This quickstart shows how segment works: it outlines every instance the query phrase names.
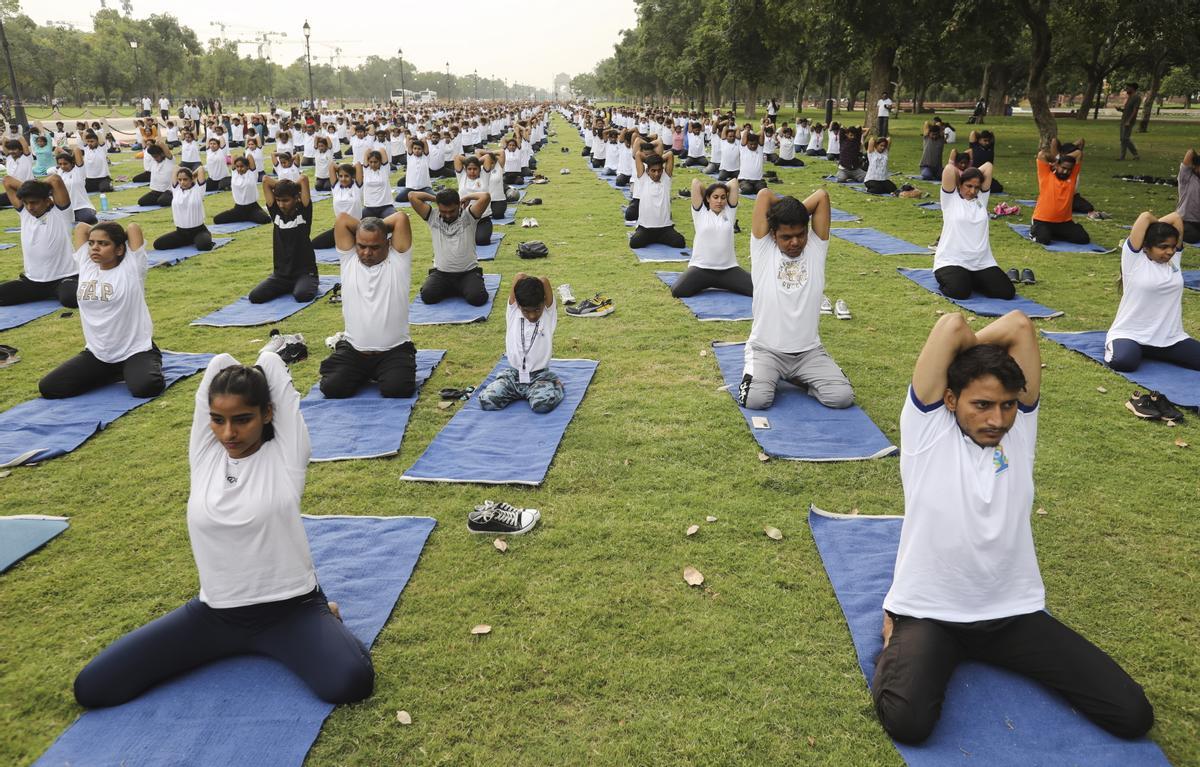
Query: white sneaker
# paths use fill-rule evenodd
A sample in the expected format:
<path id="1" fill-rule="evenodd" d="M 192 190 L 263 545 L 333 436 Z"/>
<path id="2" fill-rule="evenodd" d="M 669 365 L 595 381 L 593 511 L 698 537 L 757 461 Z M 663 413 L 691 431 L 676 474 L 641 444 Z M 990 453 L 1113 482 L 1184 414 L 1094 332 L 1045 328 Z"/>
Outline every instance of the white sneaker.
<path id="1" fill-rule="evenodd" d="M 568 168 L 563 168 L 559 171 L 561 175 L 566 175 L 570 174 L 570 169 Z"/>
<path id="2" fill-rule="evenodd" d="M 336 348 L 337 343 L 344 339 L 346 335 L 344 331 L 340 331 L 326 338 L 324 342 L 326 346 L 332 350 Z"/>
<path id="3" fill-rule="evenodd" d="M 833 305 L 828 296 L 823 296 L 821 303 L 820 314 L 825 315 L 833 315 Z"/>
<path id="4" fill-rule="evenodd" d="M 269 352 L 278 353 L 286 344 L 285 338 L 277 329 L 273 329 L 270 333 L 270 337 L 267 343 L 260 349 L 260 353 Z"/>
<path id="5" fill-rule="evenodd" d="M 523 218 L 521 224 L 522 228 L 529 228 L 531 225 L 530 221 L 532 220 L 528 218 Z"/>
<path id="6" fill-rule="evenodd" d="M 837 319 L 842 320 L 849 320 L 852 316 L 847 304 L 844 300 L 838 299 L 835 305 L 834 312 Z"/>
<path id="7" fill-rule="evenodd" d="M 565 305 L 573 305 L 576 301 L 571 288 L 570 284 L 563 284 L 558 287 L 558 293 L 561 300 Z"/>
<path id="8" fill-rule="evenodd" d="M 531 218 L 530 220 L 529 218 L 530 224 L 528 225 L 532 228 L 536 228 L 540 226 L 536 218 Z"/>

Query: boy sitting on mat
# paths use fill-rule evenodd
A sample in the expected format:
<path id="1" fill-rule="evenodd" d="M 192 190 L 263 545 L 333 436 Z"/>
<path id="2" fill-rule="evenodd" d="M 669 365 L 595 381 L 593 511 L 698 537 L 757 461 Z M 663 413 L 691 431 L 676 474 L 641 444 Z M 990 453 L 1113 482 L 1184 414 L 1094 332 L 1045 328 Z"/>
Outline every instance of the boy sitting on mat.
<path id="1" fill-rule="evenodd" d="M 751 334 L 745 346 L 745 368 L 737 399 L 744 408 L 759 410 L 771 407 L 780 377 L 802 386 L 824 406 L 845 409 L 853 404 L 854 392 L 847 378 L 821 345 L 818 328 L 825 283 L 825 262 L 828 251 L 831 208 L 827 191 L 818 189 L 802 202 L 791 196 L 779 198 L 769 188 L 758 192 L 752 217 L 751 253 L 753 290 Z"/>
<path id="2" fill-rule="evenodd" d="M 514 279 L 507 306 L 506 354 L 510 367 L 502 371 L 478 396 L 482 410 L 499 410 L 520 399 L 526 399 L 534 413 L 548 413 L 557 407 L 564 398 L 563 384 L 556 374 L 549 369 L 552 353 L 552 340 L 557 321 L 557 311 L 549 279 L 533 277 L 520 272 Z"/>
<path id="3" fill-rule="evenodd" d="M 1045 612 L 1044 588 L 1035 554 L 1030 521 L 1034 493 L 1033 468 L 1038 422 L 1041 367 L 1035 327 L 1025 315 L 1015 310 L 975 333 L 960 313 L 947 314 L 937 321 L 918 359 L 901 416 L 901 475 L 905 499 L 905 512 L 893 582 L 883 604 L 883 649 L 877 661 L 871 692 L 884 729 L 898 742 L 919 743 L 930 735 L 939 718 L 948 680 L 959 662 L 969 660 L 988 662 L 1034 679 L 1060 692 L 1074 708 L 1115 736 L 1140 738 L 1153 724 L 1153 710 L 1141 687 L 1107 654 Z"/>

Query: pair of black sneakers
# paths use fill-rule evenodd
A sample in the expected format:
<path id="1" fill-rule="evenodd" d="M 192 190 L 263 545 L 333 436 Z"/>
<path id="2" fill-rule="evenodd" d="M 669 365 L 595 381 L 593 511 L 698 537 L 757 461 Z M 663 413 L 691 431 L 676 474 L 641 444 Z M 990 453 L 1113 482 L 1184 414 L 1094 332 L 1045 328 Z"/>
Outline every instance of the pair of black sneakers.
<path id="1" fill-rule="evenodd" d="M 1016 268 L 1010 268 L 1006 273 L 1009 280 L 1015 284 L 1024 284 L 1031 285 L 1036 284 L 1036 279 L 1032 270 L 1028 268 L 1023 268 L 1019 274 Z"/>
<path id="2" fill-rule="evenodd" d="M 1153 391 L 1146 392 L 1146 394 L 1136 390 L 1124 406 L 1135 415 L 1146 420 L 1160 420 L 1175 424 L 1183 420 L 1184 414 L 1161 393 Z"/>

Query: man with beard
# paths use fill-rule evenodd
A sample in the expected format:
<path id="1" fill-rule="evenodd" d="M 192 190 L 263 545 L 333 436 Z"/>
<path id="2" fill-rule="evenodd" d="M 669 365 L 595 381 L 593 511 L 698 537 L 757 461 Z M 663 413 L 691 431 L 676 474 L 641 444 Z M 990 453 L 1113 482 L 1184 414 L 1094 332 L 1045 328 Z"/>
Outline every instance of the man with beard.
<path id="1" fill-rule="evenodd" d="M 1042 245 L 1047 245 L 1054 241 L 1062 241 L 1079 244 L 1090 243 L 1090 237 L 1084 228 L 1072 220 L 1072 209 L 1079 178 L 1084 142 L 1083 138 L 1074 144 L 1059 144 L 1058 138 L 1053 138 L 1048 149 L 1039 152 L 1036 161 L 1039 192 L 1036 206 L 1033 213 L 1030 233 L 1032 238 Z"/>

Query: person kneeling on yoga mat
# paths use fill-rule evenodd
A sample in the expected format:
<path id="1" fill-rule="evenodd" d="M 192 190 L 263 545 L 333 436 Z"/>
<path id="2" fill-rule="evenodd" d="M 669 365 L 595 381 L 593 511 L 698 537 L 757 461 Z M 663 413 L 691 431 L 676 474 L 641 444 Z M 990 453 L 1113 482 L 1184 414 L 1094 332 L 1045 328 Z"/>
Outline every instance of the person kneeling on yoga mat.
<path id="1" fill-rule="evenodd" d="M 534 413 L 547 413 L 555 409 L 564 398 L 564 388 L 560 379 L 549 367 L 552 357 L 552 341 L 557 322 L 557 312 L 550 280 L 518 273 L 514 279 L 507 306 L 506 356 L 510 367 L 503 370 L 478 394 L 481 408 L 488 411 L 499 410 L 520 399 L 526 399 Z"/>
<path id="2" fill-rule="evenodd" d="M 888 735 L 903 743 L 920 743 L 931 734 L 939 718 L 948 680 L 962 660 L 984 661 L 1031 678 L 1061 693 L 1072 707 L 1117 737 L 1138 738 L 1153 725 L 1153 710 L 1141 687 L 1107 654 L 1045 612 L 1045 594 L 1035 552 L 1030 520 L 1034 494 L 1034 458 L 1038 425 L 1041 366 L 1035 327 L 1026 315 L 1014 310 L 975 333 L 961 313 L 946 314 L 937 321 L 918 359 L 900 417 L 901 451 L 900 468 L 906 506 L 892 585 L 883 603 L 883 644 L 871 687 L 877 713 Z"/>
<path id="3" fill-rule="evenodd" d="M 313 209 L 307 176 L 302 176 L 299 183 L 267 177 L 262 184 L 268 213 L 273 221 L 273 273 L 249 293 L 250 303 L 264 303 L 280 296 L 291 293 L 295 300 L 302 303 L 312 301 L 316 296 L 319 286 L 319 278 L 311 236 Z"/>
<path id="4" fill-rule="evenodd" d="M 3 184 L 9 202 L 19 215 L 23 271 L 16 280 L 0 283 L 0 307 L 56 299 L 65 307 L 74 308 L 78 305 L 76 295 L 78 266 L 72 257 L 71 234 L 73 223 L 69 191 L 59 176 L 48 176 L 45 181 L 33 180 L 22 182 L 13 177 L 4 177 Z"/>
<path id="5" fill-rule="evenodd" d="M 634 155 L 636 175 L 634 185 L 637 202 L 637 225 L 629 241 L 630 248 L 639 248 L 658 243 L 674 248 L 684 248 L 686 244 L 685 237 L 674 228 L 670 210 L 672 177 L 675 155 L 668 153 L 665 160 L 661 153 L 662 147 L 661 141 L 656 138 L 653 144 L 641 143 L 640 148 Z"/>
<path id="6" fill-rule="evenodd" d="M 231 656 L 257 654 L 274 658 L 302 679 L 321 700 L 336 704 L 362 701 L 373 692 L 374 672 L 368 649 L 341 623 L 336 603 L 329 603 L 319 584 L 301 517 L 301 502 L 311 450 L 308 431 L 300 410 L 300 398 L 285 364 L 275 351 L 263 350 L 254 366 L 244 366 L 227 353 L 216 356 L 210 363 L 197 392 L 189 448 L 191 491 L 187 507 L 187 526 L 200 583 L 199 594 L 184 605 L 118 639 L 99 654 L 76 677 L 73 694 L 81 706 L 91 708 L 121 705 L 161 682 L 205 664 Z"/>
<path id="7" fill-rule="evenodd" d="M 731 291 L 746 296 L 753 295 L 753 282 L 750 274 L 738 265 L 734 245 L 734 227 L 736 223 L 738 196 L 738 185 L 716 182 L 705 188 L 699 178 L 694 178 L 691 187 L 691 208 L 695 234 L 687 269 L 677 280 L 671 290 L 673 297 L 680 298 L 693 296 L 708 288 Z"/>
<path id="8" fill-rule="evenodd" d="M 933 273 L 943 294 L 951 299 L 966 300 L 974 291 L 987 297 L 1009 300 L 1016 296 L 1013 284 L 996 263 L 990 247 L 988 211 L 992 166 L 989 162 L 980 168 L 969 168 L 960 173 L 954 164 L 948 163 L 943 170 L 940 196 L 943 224 L 934 258 Z"/>
<path id="9" fill-rule="evenodd" d="M 416 390 L 416 349 L 411 340 L 408 323 L 412 235 L 408 217 L 402 213 L 395 213 L 386 219 L 368 218 L 359 221 L 346 214 L 339 215 L 335 223 L 334 235 L 341 268 L 342 304 L 345 332 L 332 354 L 320 364 L 320 390 L 329 399 L 352 397 L 368 380 L 377 380 L 382 397 L 412 397 Z"/>
<path id="10" fill-rule="evenodd" d="M 153 323 L 145 301 L 144 284 L 148 266 L 143 234 L 138 224 L 130 224 L 127 232 L 115 221 L 94 225 L 76 224 L 74 235 L 74 258 L 79 272 L 77 296 L 86 348 L 43 377 L 39 383 L 40 394 L 48 400 L 73 397 L 120 380 L 124 381 L 131 395 L 142 398 L 157 397 L 165 388 L 161 353 L 153 341 Z"/>
<path id="11" fill-rule="evenodd" d="M 156 238 L 153 244 L 154 250 L 159 251 L 191 246 L 202 252 L 213 250 L 214 245 L 211 233 L 206 227 L 204 204 L 206 172 L 204 168 L 198 168 L 195 172 L 181 166 L 175 173 L 175 183 L 170 193 L 171 198 L 170 202 L 175 230 Z"/>
<path id="12" fill-rule="evenodd" d="M 753 283 L 752 328 L 745 349 L 745 368 L 738 395 L 739 404 L 751 410 L 763 410 L 772 406 L 780 377 L 795 383 L 828 408 L 846 408 L 852 406 L 855 395 L 848 379 L 821 344 L 818 328 L 825 283 L 825 264 L 828 251 L 831 210 L 828 192 L 819 188 L 802 202 L 791 196 L 777 198 L 769 188 L 758 193 L 753 213 L 750 251 Z"/>
<path id="13" fill-rule="evenodd" d="M 1105 360 L 1115 370 L 1126 372 L 1137 370 L 1143 359 L 1160 360 L 1193 370 L 1200 370 L 1200 341 L 1187 335 L 1182 320 L 1183 275 L 1180 269 L 1183 245 L 1183 222 L 1178 213 L 1171 213 L 1158 220 L 1148 210 L 1140 215 L 1121 248 L 1121 278 L 1122 294 L 1116 315 L 1106 337 Z"/>
<path id="14" fill-rule="evenodd" d="M 1075 145 L 1060 146 L 1057 138 L 1052 138 L 1049 149 L 1040 151 L 1036 159 L 1037 176 L 1039 193 L 1031 221 L 1030 236 L 1040 244 L 1047 245 L 1054 241 L 1062 241 L 1085 245 L 1091 241 L 1086 229 L 1072 220 L 1072 209 L 1080 173 L 1084 140 L 1080 139 Z"/>
<path id="15" fill-rule="evenodd" d="M 489 301 L 482 270 L 478 265 L 476 254 L 475 233 L 479 221 L 490 204 L 490 194 L 481 192 L 461 197 L 455 189 L 445 189 L 434 195 L 419 191 L 409 192 L 409 200 L 414 210 L 430 227 L 434 257 L 434 264 L 420 290 L 421 300 L 427 304 L 434 304 L 451 297 L 463 297 L 471 306 L 480 306 Z M 429 202 L 436 202 L 436 214 Z"/>

